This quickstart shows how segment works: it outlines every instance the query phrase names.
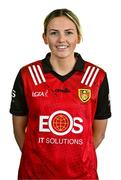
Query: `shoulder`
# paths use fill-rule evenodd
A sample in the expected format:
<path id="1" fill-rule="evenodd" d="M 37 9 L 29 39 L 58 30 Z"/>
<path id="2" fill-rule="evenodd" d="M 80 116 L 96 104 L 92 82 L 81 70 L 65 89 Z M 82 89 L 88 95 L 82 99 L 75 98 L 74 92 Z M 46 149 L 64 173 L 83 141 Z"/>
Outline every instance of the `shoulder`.
<path id="1" fill-rule="evenodd" d="M 39 67 L 42 68 L 45 61 L 45 65 L 46 63 L 50 57 L 50 53 L 47 53 L 45 57 L 43 59 L 37 60 L 28 64 L 24 66 L 19 70 L 24 71 L 28 70 L 27 71 L 29 70 L 27 69 L 31 69 L 31 68 L 35 70 L 37 70 L 35 69 Z"/>
<path id="2" fill-rule="evenodd" d="M 42 64 L 42 60 L 38 60 L 38 61 L 33 62 L 29 64 L 28 64 L 21 68 L 20 73 L 20 75 L 25 84 L 28 85 L 26 84 L 30 85 L 32 81 L 32 85 L 34 82 L 34 85 L 38 85 L 42 83 L 42 82 L 46 82 L 44 75 L 44 73 Z"/>
<path id="3" fill-rule="evenodd" d="M 39 60 L 32 62 L 28 64 L 27 64 L 20 69 L 20 73 L 22 76 L 27 74 L 31 72 L 35 72 L 35 73 L 40 69 L 42 69 L 42 60 Z"/>
<path id="4" fill-rule="evenodd" d="M 38 65 L 41 66 L 42 66 L 42 60 L 38 60 L 33 62 L 32 62 L 28 64 L 27 64 L 20 69 L 21 71 L 25 71 L 29 69 L 29 67 L 33 67 L 33 68 Z"/>
<path id="5" fill-rule="evenodd" d="M 84 74 L 81 82 L 84 83 L 85 81 L 85 84 L 90 86 L 91 87 L 95 81 L 99 83 L 100 84 L 102 83 L 106 75 L 106 74 L 105 70 L 100 67 L 99 66 L 94 64 L 89 61 L 84 61 L 84 67 L 83 72 Z"/>
<path id="6" fill-rule="evenodd" d="M 80 66 L 82 71 L 84 72 L 87 71 L 87 72 L 90 71 L 92 72 L 96 70 L 96 71 L 100 71 L 100 72 L 105 74 L 106 73 L 104 69 L 103 69 L 99 66 L 95 64 L 94 64 L 89 60 L 83 59 L 81 55 L 79 53 L 75 53 L 75 57 L 76 56 L 79 63 L 78 62 L 78 66 Z"/>
<path id="7" fill-rule="evenodd" d="M 91 61 L 85 60 L 84 61 L 84 70 L 88 69 L 86 68 L 91 69 L 95 69 L 93 70 L 97 69 L 102 72 L 105 73 L 106 73 L 104 69 L 101 67 L 95 64 L 91 63 Z"/>

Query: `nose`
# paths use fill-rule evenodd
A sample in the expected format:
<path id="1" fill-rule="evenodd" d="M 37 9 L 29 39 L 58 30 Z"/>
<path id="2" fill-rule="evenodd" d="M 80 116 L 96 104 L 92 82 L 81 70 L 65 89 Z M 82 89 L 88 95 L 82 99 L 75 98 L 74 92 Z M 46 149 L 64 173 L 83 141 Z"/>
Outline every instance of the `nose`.
<path id="1" fill-rule="evenodd" d="M 61 33 L 60 32 L 58 39 L 59 42 L 65 42 L 66 40 L 65 34 Z"/>

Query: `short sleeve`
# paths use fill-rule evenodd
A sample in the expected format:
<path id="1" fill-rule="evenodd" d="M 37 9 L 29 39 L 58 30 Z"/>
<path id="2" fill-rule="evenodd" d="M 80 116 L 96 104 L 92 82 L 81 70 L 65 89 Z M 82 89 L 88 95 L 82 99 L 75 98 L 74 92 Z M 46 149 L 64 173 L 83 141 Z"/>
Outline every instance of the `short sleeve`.
<path id="1" fill-rule="evenodd" d="M 97 107 L 95 115 L 95 119 L 106 119 L 110 117 L 111 117 L 111 109 L 110 105 L 109 92 L 109 87 L 108 82 L 107 75 L 105 75 L 104 79 L 101 85 L 99 90 L 98 97 Z"/>
<path id="2" fill-rule="evenodd" d="M 20 70 L 15 80 L 14 85 L 12 91 L 12 96 L 10 108 L 10 113 L 17 116 L 23 116 L 28 114 L 28 109 L 25 96 L 24 93 L 24 88 L 23 81 L 21 76 L 21 72 Z"/>

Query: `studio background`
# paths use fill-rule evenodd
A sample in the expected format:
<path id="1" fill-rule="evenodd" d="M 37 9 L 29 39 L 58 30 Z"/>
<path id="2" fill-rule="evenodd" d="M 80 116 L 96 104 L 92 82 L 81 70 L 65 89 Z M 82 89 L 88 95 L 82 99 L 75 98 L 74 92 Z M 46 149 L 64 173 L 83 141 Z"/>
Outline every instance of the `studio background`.
<path id="1" fill-rule="evenodd" d="M 0 179 L 5 180 L 16 180 L 21 153 L 15 141 L 13 134 L 11 115 L 9 113 L 11 97 L 11 92 L 16 75 L 21 67 L 29 63 L 43 58 L 49 49 L 44 43 L 42 38 L 43 28 L 43 22 L 46 15 L 51 11 L 57 8 L 67 8 L 71 10 L 79 17 L 83 33 L 83 41 L 77 46 L 76 50 L 81 54 L 84 59 L 100 66 L 107 72 L 110 88 L 110 94 L 112 114 L 112 118 L 109 120 L 105 138 L 103 142 L 97 150 L 98 164 L 98 173 L 101 180 L 108 180 L 121 179 L 120 167 L 121 157 L 121 143 L 120 139 L 121 135 L 120 105 L 121 95 L 120 93 L 121 89 L 121 68 L 120 64 L 121 58 L 121 21 L 120 0 L 63 0 L 59 1 L 55 0 L 44 0 L 43 2 L 40 0 L 23 0 L 19 1 L 15 0 L 5 0 L 0 2 L 0 86 L 0 158 Z"/>

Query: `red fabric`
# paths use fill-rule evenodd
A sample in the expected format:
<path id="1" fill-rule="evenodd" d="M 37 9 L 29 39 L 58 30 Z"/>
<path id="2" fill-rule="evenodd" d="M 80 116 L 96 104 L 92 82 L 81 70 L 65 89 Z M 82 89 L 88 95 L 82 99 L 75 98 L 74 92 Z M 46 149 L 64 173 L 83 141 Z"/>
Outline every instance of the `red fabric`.
<path id="1" fill-rule="evenodd" d="M 41 83 L 38 83 L 38 78 L 34 71 L 33 72 L 37 82 L 37 85 L 35 85 L 27 65 L 21 69 L 21 74 L 23 79 L 25 95 L 29 111 L 28 118 L 28 125 L 25 139 L 24 148 L 23 146 L 21 161 L 19 170 L 18 179 L 42 179 L 40 180 L 49 179 L 91 179 L 98 180 L 97 171 L 97 161 L 94 146 L 92 134 L 92 125 L 94 118 L 98 96 L 98 92 L 101 84 L 106 73 L 100 68 L 99 71 L 92 86 L 90 87 L 84 83 L 81 83 L 82 78 L 83 78 L 88 66 L 94 66 L 86 61 L 84 71 L 78 71 L 73 74 L 70 78 L 63 82 L 61 81 L 51 73 L 43 73 L 45 79 L 45 83 L 37 67 L 38 64 L 42 70 L 41 60 L 30 65 L 29 66 L 35 65 L 37 73 L 42 81 Z M 89 90 L 89 95 L 87 90 L 87 96 L 91 97 L 84 103 L 82 99 L 83 94 L 82 90 L 84 89 Z"/>

